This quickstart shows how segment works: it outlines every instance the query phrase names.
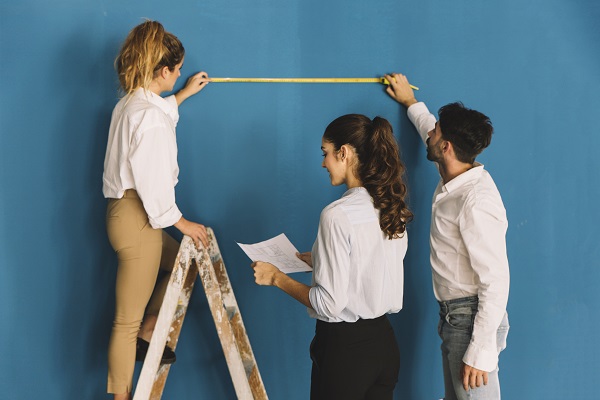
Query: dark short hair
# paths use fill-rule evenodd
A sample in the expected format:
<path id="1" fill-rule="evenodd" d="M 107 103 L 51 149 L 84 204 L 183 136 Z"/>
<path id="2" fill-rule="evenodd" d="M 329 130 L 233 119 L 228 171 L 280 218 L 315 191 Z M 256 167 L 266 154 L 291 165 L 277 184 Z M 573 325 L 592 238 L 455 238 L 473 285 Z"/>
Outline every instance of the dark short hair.
<path id="1" fill-rule="evenodd" d="M 493 127 L 489 118 L 481 112 L 467 108 L 460 102 L 456 102 L 445 105 L 438 110 L 439 120 L 439 125 L 441 130 L 442 138 L 452 143 L 457 159 L 462 162 L 469 163 L 473 163 L 477 155 L 481 153 L 485 148 L 489 146 L 493 132 Z"/>

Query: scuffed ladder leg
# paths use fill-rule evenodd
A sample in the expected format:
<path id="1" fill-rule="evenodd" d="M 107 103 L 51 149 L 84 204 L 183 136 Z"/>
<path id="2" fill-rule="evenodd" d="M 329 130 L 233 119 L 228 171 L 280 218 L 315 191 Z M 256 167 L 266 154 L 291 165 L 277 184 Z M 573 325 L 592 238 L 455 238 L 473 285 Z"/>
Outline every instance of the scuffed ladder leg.
<path id="1" fill-rule="evenodd" d="M 226 309 L 225 315 L 228 321 L 227 326 L 233 335 L 231 339 L 227 338 L 228 345 L 233 346 L 241 361 L 245 375 L 243 381 L 239 375 L 235 377 L 241 382 L 237 384 L 247 390 L 248 385 L 252 396 L 246 397 L 241 397 L 236 386 L 236 392 L 239 398 L 245 399 L 264 400 L 268 398 L 249 340 L 239 309 L 214 233 L 212 229 L 208 228 L 209 237 L 211 237 L 209 248 L 211 269 L 214 276 L 212 280 L 217 282 L 220 301 L 222 303 L 220 310 Z M 227 357 L 228 349 L 225 348 L 225 343 L 222 338 L 223 349 Z M 234 372 L 230 370 L 235 385 Z M 213 312 L 213 307 L 211 303 L 211 312 Z M 233 340 L 233 345 L 229 344 Z M 220 332 L 218 324 L 217 326 L 219 332 Z M 216 317 L 214 322 L 217 323 Z M 221 333 L 219 335 L 221 339 Z"/>
<path id="2" fill-rule="evenodd" d="M 193 259 L 199 256 L 192 240 L 184 235 L 165 294 L 158 317 L 155 329 L 150 344 L 138 381 L 134 395 L 134 400 L 160 400 L 171 365 L 159 365 L 167 339 L 170 346 L 175 349 L 189 300 L 196 277 L 196 269 L 191 267 L 192 273 L 189 273 L 191 265 Z"/>
<path id="3" fill-rule="evenodd" d="M 238 399 L 268 400 L 267 396 L 247 335 L 231 285 L 212 229 L 207 228 L 210 242 L 210 249 L 196 249 L 191 239 L 184 235 L 159 314 L 156 326 L 134 395 L 134 400 L 157 400 L 161 398 L 170 367 L 166 365 L 159 366 L 166 341 L 175 350 L 198 270 L 217 330 Z M 190 267 L 194 259 L 197 268 Z"/>
<path id="4" fill-rule="evenodd" d="M 204 288 L 213 318 L 226 360 L 233 383 L 237 398 L 243 400 L 252 399 L 252 394 L 248 382 L 242 360 L 237 348 L 229 319 L 223 304 L 222 296 L 208 252 L 204 251 L 198 266 L 200 279 Z"/>
<path id="5" fill-rule="evenodd" d="M 167 346 L 175 351 L 176 349 L 189 302 L 197 276 L 197 268 L 193 260 L 180 294 L 178 302 L 168 335 Z M 162 396 L 167 378 L 170 371 L 171 364 L 161 364 L 155 378 L 150 396 L 150 400 L 160 400 Z"/>

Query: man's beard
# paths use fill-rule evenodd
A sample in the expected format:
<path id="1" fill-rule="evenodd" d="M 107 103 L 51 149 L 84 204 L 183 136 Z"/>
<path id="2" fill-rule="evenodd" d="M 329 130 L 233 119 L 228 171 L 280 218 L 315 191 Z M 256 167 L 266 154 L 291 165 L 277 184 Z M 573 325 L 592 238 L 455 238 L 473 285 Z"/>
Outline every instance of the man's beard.
<path id="1" fill-rule="evenodd" d="M 438 148 L 439 140 L 436 145 L 430 146 L 430 140 L 429 137 L 426 141 L 427 146 L 426 151 L 427 149 L 427 160 L 439 163 L 441 160 L 441 151 L 439 147 Z"/>

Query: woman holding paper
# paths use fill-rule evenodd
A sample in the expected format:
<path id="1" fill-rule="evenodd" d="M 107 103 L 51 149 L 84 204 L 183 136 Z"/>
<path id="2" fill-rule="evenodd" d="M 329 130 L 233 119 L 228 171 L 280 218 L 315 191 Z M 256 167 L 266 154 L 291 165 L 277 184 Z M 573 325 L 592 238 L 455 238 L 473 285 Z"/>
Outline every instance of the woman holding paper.
<path id="1" fill-rule="evenodd" d="M 179 244 L 161 229 L 173 225 L 197 244 L 208 244 L 207 232 L 203 225 L 185 219 L 175 203 L 175 187 L 179 170 L 177 162 L 177 147 L 175 129 L 179 117 L 178 108 L 183 101 L 203 89 L 209 80 L 205 72 L 200 72 L 189 78 L 184 88 L 172 96 L 162 98 L 161 93 L 171 91 L 179 77 L 184 58 L 184 48 L 178 38 L 165 30 L 159 22 L 147 21 L 133 28 L 124 42 L 115 63 L 120 83 L 125 95 L 114 108 L 109 133 L 103 176 L 103 194 L 108 199 L 107 216 L 107 231 L 110 242 L 118 257 L 115 315 L 109 347 L 107 392 L 114 394 L 114 399 L 130 399 L 135 359 L 143 360 L 152 335 L 168 280 L 168 276 L 156 285 L 159 269 L 170 271 L 173 266 Z M 165 348 L 162 363 L 173 363 L 176 356 L 169 348 Z"/>
<path id="2" fill-rule="evenodd" d="M 402 308 L 403 292 L 403 259 L 407 250 L 406 224 L 413 218 L 405 202 L 407 191 L 403 178 L 404 167 L 399 157 L 399 150 L 390 125 L 385 119 L 377 117 L 372 120 L 362 115 L 350 114 L 338 118 L 329 124 L 322 138 L 323 166 L 328 171 L 332 185 L 346 185 L 347 189 L 342 198 L 328 205 L 321 213 L 317 237 L 311 252 L 297 255 L 313 268 L 312 285 L 308 286 L 291 278 L 269 263 L 259 262 L 252 263 L 256 284 L 276 286 L 306 306 L 310 316 L 317 319 L 315 336 L 311 344 L 312 371 L 311 380 L 311 399 L 391 399 L 398 375 L 400 357 L 394 334 L 386 314 L 398 312 Z"/>

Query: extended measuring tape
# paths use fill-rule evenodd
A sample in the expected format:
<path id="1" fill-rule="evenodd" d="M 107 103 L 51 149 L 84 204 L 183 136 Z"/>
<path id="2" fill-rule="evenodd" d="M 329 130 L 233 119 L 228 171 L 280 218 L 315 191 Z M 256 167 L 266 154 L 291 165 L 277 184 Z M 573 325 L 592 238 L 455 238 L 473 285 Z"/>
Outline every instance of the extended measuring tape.
<path id="1" fill-rule="evenodd" d="M 213 82 L 226 83 L 242 82 L 259 83 L 377 83 L 389 85 L 389 83 L 387 79 L 383 77 L 377 78 L 217 78 L 212 77 L 208 78 Z M 417 86 L 410 85 L 411 88 L 415 90 L 419 90 Z"/>

